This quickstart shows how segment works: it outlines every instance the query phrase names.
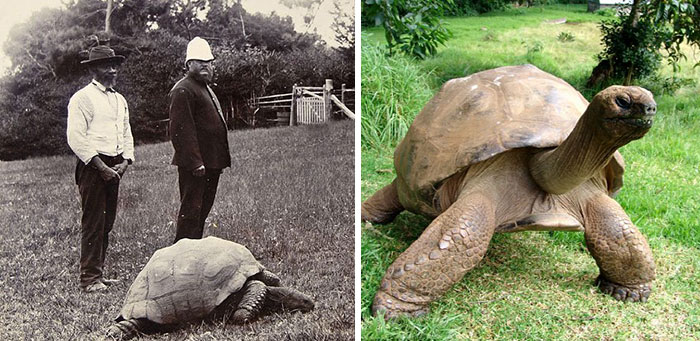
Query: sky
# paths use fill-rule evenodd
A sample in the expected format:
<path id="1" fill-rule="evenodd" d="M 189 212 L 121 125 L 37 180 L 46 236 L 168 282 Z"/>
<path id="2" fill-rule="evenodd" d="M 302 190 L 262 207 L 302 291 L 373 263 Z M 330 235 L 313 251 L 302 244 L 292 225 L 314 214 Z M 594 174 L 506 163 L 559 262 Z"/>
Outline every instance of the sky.
<path id="1" fill-rule="evenodd" d="M 44 7 L 60 8 L 64 7 L 61 0 L 0 0 L 0 73 L 4 73 L 11 64 L 1 50 L 1 46 L 6 40 L 10 30 L 15 24 L 24 22 L 30 17 L 32 13 Z M 295 29 L 299 32 L 304 32 L 306 27 L 303 21 L 303 16 L 305 13 L 305 9 L 290 9 L 284 6 L 280 5 L 278 0 L 243 0 L 242 3 L 247 12 L 268 14 L 274 11 L 281 16 L 291 16 L 295 25 Z M 334 8 L 333 4 L 334 0 L 324 0 L 317 14 L 310 31 L 316 30 L 330 46 L 336 46 L 337 44 L 334 39 L 334 34 L 331 28 L 333 17 L 330 13 Z M 354 13 L 354 0 L 337 0 L 348 13 Z"/>

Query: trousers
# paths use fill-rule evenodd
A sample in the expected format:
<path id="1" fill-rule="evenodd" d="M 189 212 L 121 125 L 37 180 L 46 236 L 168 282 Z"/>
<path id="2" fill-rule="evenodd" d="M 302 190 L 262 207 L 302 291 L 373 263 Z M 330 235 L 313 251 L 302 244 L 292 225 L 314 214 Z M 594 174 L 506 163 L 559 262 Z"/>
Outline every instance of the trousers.
<path id="1" fill-rule="evenodd" d="M 211 169 L 207 168 L 204 176 L 198 177 L 194 176 L 191 171 L 179 166 L 178 171 L 180 198 L 180 205 L 177 222 L 175 242 L 183 238 L 198 239 L 202 238 L 205 221 L 212 208 L 216 194 L 221 171 L 220 169 Z"/>
<path id="2" fill-rule="evenodd" d="M 108 244 L 109 234 L 113 227 L 116 216 L 119 182 L 106 183 L 101 177 L 98 170 L 78 160 L 75 175 L 81 198 L 82 215 L 81 222 L 80 281 L 80 286 L 84 288 L 101 280 L 103 273 L 103 268 Z M 122 155 L 115 156 L 97 155 L 109 168 L 124 161 Z"/>

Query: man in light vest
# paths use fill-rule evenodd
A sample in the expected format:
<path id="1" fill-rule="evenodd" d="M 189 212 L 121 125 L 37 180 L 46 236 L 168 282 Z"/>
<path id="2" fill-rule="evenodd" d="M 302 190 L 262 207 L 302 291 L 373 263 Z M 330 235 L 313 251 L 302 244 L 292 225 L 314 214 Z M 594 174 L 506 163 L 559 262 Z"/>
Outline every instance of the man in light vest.
<path id="1" fill-rule="evenodd" d="M 174 85 L 169 94 L 170 104 L 169 108 L 170 118 L 169 132 L 174 149 L 172 164 L 178 167 L 179 188 L 181 201 L 177 222 L 175 242 L 183 238 L 201 239 L 205 221 L 213 205 L 220 175 L 223 169 L 231 166 L 231 161 L 227 136 L 227 126 L 219 101 L 209 85 L 212 81 L 214 72 L 214 59 L 209 44 L 202 38 L 196 37 L 188 43 L 185 61 L 186 75 Z"/>
<path id="2" fill-rule="evenodd" d="M 93 77 L 92 81 L 73 95 L 68 103 L 67 134 L 67 142 L 78 158 L 75 175 L 81 198 L 82 217 L 81 222 L 80 287 L 86 292 L 95 292 L 104 290 L 117 281 L 103 278 L 103 268 L 108 242 L 108 238 L 116 217 L 119 184 L 127 169 L 134 159 L 134 145 L 129 120 L 129 111 L 125 98 L 114 90 L 118 67 L 126 57 L 117 55 L 108 46 L 97 46 L 90 50 L 88 59 L 80 62 L 88 68 Z"/>

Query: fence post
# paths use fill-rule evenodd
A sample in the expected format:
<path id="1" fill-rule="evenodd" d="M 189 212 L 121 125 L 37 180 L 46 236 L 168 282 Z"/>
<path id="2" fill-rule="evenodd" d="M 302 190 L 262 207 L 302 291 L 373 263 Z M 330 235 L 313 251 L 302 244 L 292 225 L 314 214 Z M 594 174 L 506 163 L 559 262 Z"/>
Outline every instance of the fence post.
<path id="1" fill-rule="evenodd" d="M 297 86 L 296 82 L 293 86 L 290 112 L 289 125 L 292 126 L 296 126 L 297 124 Z"/>
<path id="2" fill-rule="evenodd" d="M 345 104 L 345 99 L 346 85 L 344 82 L 341 86 L 341 97 L 340 99 L 341 103 Z"/>
<path id="3" fill-rule="evenodd" d="M 325 81 L 325 85 L 323 90 L 324 112 L 324 122 L 326 119 L 327 121 L 330 116 L 332 111 L 332 106 L 331 97 L 333 87 L 333 83 L 332 79 L 326 79 Z"/>

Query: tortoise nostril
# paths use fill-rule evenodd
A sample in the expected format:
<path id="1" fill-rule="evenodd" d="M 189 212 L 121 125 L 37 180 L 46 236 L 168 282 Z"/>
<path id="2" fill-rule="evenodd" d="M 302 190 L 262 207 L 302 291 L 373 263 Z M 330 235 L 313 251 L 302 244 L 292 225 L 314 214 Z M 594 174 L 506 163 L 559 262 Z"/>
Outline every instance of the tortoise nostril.
<path id="1" fill-rule="evenodd" d="M 648 114 L 654 114 L 656 111 L 656 105 L 646 105 L 645 108 L 645 113 Z"/>

